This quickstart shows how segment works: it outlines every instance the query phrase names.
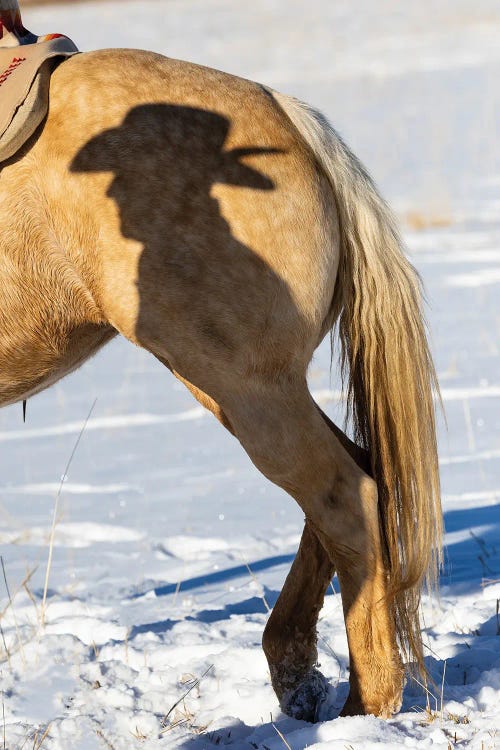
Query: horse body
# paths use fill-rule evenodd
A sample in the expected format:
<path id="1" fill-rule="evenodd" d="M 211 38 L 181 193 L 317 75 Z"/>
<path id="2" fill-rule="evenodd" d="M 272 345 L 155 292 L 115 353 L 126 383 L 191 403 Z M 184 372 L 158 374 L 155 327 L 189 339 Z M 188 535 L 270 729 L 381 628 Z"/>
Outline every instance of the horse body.
<path id="1" fill-rule="evenodd" d="M 299 717 L 316 719 L 326 690 L 316 669 L 316 621 L 326 588 L 336 568 L 341 585 L 351 659 L 351 692 L 344 712 L 392 713 L 399 706 L 403 676 L 395 635 L 420 659 L 414 607 L 438 532 L 431 385 L 433 372 L 421 326 L 417 283 L 401 252 L 385 208 L 361 166 L 319 116 L 258 85 L 216 71 L 146 53 L 116 50 L 78 55 L 56 69 L 51 84 L 50 112 L 42 129 L 23 152 L 5 164 L 0 173 L 0 404 L 12 403 L 49 385 L 85 360 L 117 332 L 153 353 L 236 435 L 258 469 L 296 498 L 307 518 L 299 553 L 266 629 L 264 644 L 273 683 L 284 710 Z M 342 311 L 341 330 L 345 357 L 350 363 L 354 413 L 361 439 L 372 450 L 372 460 L 321 413 L 307 390 L 306 374 L 312 353 Z M 395 528 L 400 526 L 406 557 L 400 560 Z M 403 412 L 411 437 L 403 435 Z"/>

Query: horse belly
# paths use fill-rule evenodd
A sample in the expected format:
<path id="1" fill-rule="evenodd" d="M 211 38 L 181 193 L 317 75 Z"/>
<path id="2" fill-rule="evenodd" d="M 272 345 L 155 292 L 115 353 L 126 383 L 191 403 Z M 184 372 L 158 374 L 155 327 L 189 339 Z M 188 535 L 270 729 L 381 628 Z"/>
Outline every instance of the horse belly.
<path id="1" fill-rule="evenodd" d="M 50 336 L 48 329 L 43 335 L 39 332 L 29 337 L 26 331 L 19 328 L 17 335 L 9 337 L 8 342 L 4 330 L 0 340 L 0 408 L 30 397 L 52 385 L 63 377 L 76 369 L 117 333 L 111 326 L 88 323 L 79 326 L 67 332 L 53 330 Z"/>

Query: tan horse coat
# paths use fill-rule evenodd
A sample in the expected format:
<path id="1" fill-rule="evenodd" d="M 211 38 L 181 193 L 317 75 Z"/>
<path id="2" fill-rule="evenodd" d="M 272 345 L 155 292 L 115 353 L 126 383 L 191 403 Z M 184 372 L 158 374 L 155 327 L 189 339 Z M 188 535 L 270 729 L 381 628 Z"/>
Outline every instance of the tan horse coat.
<path id="1" fill-rule="evenodd" d="M 422 664 L 417 607 L 422 580 L 431 567 L 440 532 L 439 495 L 431 386 L 435 381 L 421 320 L 418 278 L 404 257 L 389 214 L 365 171 L 320 115 L 290 99 L 239 78 L 148 53 L 112 50 L 77 56 L 58 68 L 52 79 L 49 117 L 29 145 L 0 170 L 0 404 L 5 405 L 37 393 L 79 365 L 118 332 L 156 355 L 235 434 L 258 469 L 297 499 L 307 518 L 300 549 L 263 639 L 276 693 L 288 714 L 316 719 L 326 690 L 316 664 L 316 621 L 326 588 L 336 568 L 341 586 L 351 660 L 350 694 L 344 712 L 388 715 L 400 707 L 403 674 L 397 644 Z M 339 315 L 343 357 L 358 437 L 371 456 L 350 441 L 315 405 L 307 389 L 306 372 L 314 350 Z"/>

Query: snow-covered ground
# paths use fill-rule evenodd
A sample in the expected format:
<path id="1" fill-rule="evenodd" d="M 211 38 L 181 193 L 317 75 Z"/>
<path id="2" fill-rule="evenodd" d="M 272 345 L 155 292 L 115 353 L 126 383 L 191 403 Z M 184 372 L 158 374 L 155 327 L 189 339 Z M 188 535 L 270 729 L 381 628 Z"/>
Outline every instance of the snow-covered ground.
<path id="1" fill-rule="evenodd" d="M 500 50 L 499 4 L 485 0 L 447 0 L 410 3 L 338 0 L 151 0 L 30 8 L 24 12 L 26 25 L 39 33 L 64 30 L 85 50 L 105 46 L 139 46 L 229 70 L 294 94 L 322 108 L 365 162 L 401 216 L 410 253 L 425 281 L 429 303 L 428 315 L 448 424 L 440 423 L 440 451 L 447 543 L 440 602 L 423 601 L 429 664 L 438 686 L 427 699 L 416 683 L 407 684 L 402 712 L 389 722 L 369 717 L 342 718 L 311 725 L 282 716 L 272 691 L 260 641 L 269 608 L 273 606 L 298 544 L 303 519 L 291 499 L 258 475 L 238 445 L 153 358 L 118 339 L 77 373 L 28 403 L 27 425 L 23 425 L 20 405 L 0 411 L 0 545 L 12 606 L 0 573 L 0 747 L 51 750 L 199 749 L 222 745 L 241 750 L 409 748 L 500 748 L 500 421 L 499 324 L 500 162 L 498 146 Z M 320 617 L 319 644 L 321 667 L 332 683 L 331 714 L 335 718 L 347 691 L 347 651 L 339 596 L 332 588 Z M 321 347 L 310 369 L 310 384 L 322 406 L 337 420 L 342 414 L 326 344 Z M 96 397 L 97 401 L 64 481 L 59 503 L 44 629 L 39 622 L 55 497 L 72 449 Z"/>

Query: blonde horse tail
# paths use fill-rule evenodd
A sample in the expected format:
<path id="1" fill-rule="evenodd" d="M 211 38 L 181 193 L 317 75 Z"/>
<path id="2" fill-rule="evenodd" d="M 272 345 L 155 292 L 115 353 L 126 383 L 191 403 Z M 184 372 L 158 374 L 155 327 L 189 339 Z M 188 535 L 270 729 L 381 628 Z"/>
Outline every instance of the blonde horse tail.
<path id="1" fill-rule="evenodd" d="M 322 115 L 295 99 L 272 92 L 274 97 L 309 146 L 331 183 L 340 223 L 341 237 L 340 264 L 332 306 L 332 325 L 336 320 L 341 344 L 341 366 L 348 397 L 348 407 L 358 441 L 370 451 L 373 474 L 378 486 L 381 528 L 384 539 L 389 585 L 399 644 L 407 660 L 415 663 L 425 676 L 419 616 L 420 593 L 425 582 L 431 588 L 436 586 L 441 554 L 442 524 L 433 391 L 439 396 L 437 378 L 429 349 L 421 307 L 422 290 L 419 276 L 402 252 L 402 244 L 391 213 L 365 169 Z"/>

